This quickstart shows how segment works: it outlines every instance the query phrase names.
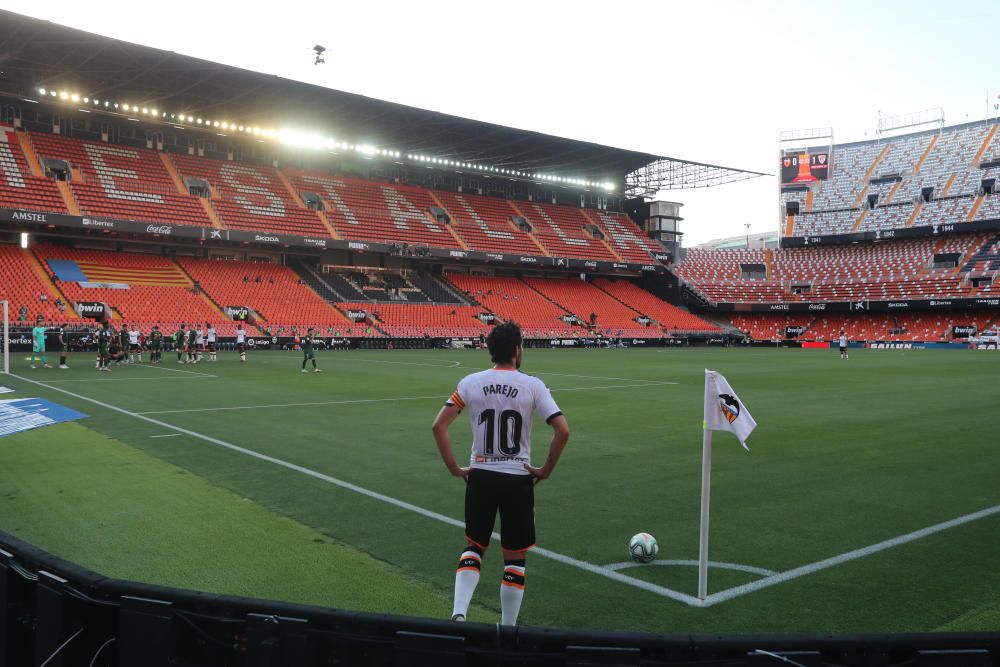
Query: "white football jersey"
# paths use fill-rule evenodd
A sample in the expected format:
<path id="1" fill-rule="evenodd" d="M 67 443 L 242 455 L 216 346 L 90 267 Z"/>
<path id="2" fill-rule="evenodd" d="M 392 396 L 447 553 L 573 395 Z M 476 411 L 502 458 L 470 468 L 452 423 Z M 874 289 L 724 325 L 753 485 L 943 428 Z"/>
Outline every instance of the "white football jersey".
<path id="1" fill-rule="evenodd" d="M 561 413 L 549 390 L 540 379 L 514 370 L 489 369 L 469 375 L 460 381 L 457 389 L 448 400 L 447 404 L 468 410 L 473 433 L 473 440 L 470 461 L 472 467 L 519 475 L 529 474 L 523 466 L 531 463 L 531 435 L 533 414 L 548 422 Z"/>
<path id="2" fill-rule="evenodd" d="M 207 339 L 210 344 L 216 342 L 216 330 L 213 328 L 209 328 L 207 331 Z"/>
<path id="3" fill-rule="evenodd" d="M 848 340 L 846 336 L 842 335 L 839 339 L 839 346 L 842 347 L 847 347 L 848 343 Z"/>
<path id="4" fill-rule="evenodd" d="M 128 332 L 129 339 L 130 345 L 137 345 L 139 342 L 139 331 L 133 330 Z"/>
<path id="5" fill-rule="evenodd" d="M 196 336 L 195 338 L 196 344 L 202 344 L 204 340 L 204 334 L 203 330 L 199 328 L 199 329 L 196 330 Z"/>
<path id="6" fill-rule="evenodd" d="M 236 343 L 245 343 L 245 330 L 241 329 L 236 329 Z"/>

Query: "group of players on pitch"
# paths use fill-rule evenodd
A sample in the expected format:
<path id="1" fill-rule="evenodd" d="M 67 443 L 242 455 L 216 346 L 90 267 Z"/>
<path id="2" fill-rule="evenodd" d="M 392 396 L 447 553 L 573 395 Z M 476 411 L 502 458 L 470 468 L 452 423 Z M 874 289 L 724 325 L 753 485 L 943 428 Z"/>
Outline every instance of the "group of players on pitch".
<path id="1" fill-rule="evenodd" d="M 91 336 L 98 346 L 94 369 L 101 371 L 111 371 L 111 365 L 132 364 L 143 364 L 143 351 L 149 351 L 149 363 L 158 364 L 162 362 L 162 354 L 167 338 L 158 325 L 154 325 L 147 336 L 137 325 L 122 326 L 117 330 L 106 320 Z M 170 336 L 179 364 L 196 364 L 207 355 L 209 363 L 217 362 L 217 331 L 211 323 L 206 323 L 204 328 L 180 324 L 178 330 Z M 44 317 L 39 315 L 32 330 L 32 353 L 29 364 L 32 369 L 37 368 L 36 359 L 42 363 L 44 368 L 52 368 L 46 356 L 46 337 L 52 331 L 57 334 L 60 353 L 59 369 L 68 369 L 69 334 L 64 326 L 46 327 Z M 303 355 L 301 373 L 307 373 L 307 363 L 311 362 L 314 373 L 322 372 L 316 362 L 316 348 L 318 340 L 312 327 L 298 339 Z M 235 332 L 236 348 L 241 362 L 246 362 L 247 333 L 242 324 L 238 324 Z"/>

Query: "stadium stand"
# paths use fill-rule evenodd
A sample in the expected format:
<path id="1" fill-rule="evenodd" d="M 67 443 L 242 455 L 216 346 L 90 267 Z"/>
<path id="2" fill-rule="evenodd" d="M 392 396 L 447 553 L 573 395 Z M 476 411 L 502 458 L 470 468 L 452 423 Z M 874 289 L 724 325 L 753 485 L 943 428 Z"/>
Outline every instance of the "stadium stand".
<path id="1" fill-rule="evenodd" d="M 855 207 L 867 185 L 864 176 L 880 153 L 881 147 L 874 142 L 862 142 L 834 146 L 831 157 L 831 179 L 820 182 L 814 198 L 813 211 L 840 210 Z"/>
<path id="2" fill-rule="evenodd" d="M 477 250 L 498 252 L 521 253 L 529 255 L 539 255 L 541 251 L 528 234 L 519 230 L 511 221 L 516 212 L 506 201 L 496 198 L 446 192 L 438 192 L 433 194 L 447 211 L 453 222 L 453 228 L 469 247 Z"/>
<path id="3" fill-rule="evenodd" d="M 813 315 L 803 314 L 791 314 L 787 315 L 775 314 L 734 314 L 729 317 L 730 322 L 742 332 L 757 340 L 781 340 L 786 338 L 786 328 L 791 327 L 808 327 L 814 320 Z"/>
<path id="4" fill-rule="evenodd" d="M 720 329 L 715 324 L 708 322 L 661 299 L 643 289 L 626 279 L 596 278 L 593 284 L 630 308 L 652 319 L 670 333 L 715 332 Z"/>
<path id="5" fill-rule="evenodd" d="M 975 214 L 971 216 L 983 179 L 998 177 L 1000 169 L 988 166 L 1000 158 L 1000 140 L 995 125 L 974 123 L 945 128 L 940 132 L 925 132 L 878 141 L 852 143 L 833 147 L 831 179 L 812 185 L 814 198 L 811 207 L 800 206 L 800 214 L 795 216 L 791 234 L 796 236 L 825 235 L 878 231 L 907 227 L 962 223 L 970 219 L 980 220 L 1000 217 L 1000 207 L 990 195 L 985 197 Z M 805 193 L 794 192 L 781 194 L 782 205 L 787 200 L 805 201 Z M 867 196 L 877 195 L 875 207 L 867 211 Z M 925 190 L 929 193 L 930 201 L 921 200 Z"/>
<path id="6" fill-rule="evenodd" d="M 59 212 L 67 212 L 66 205 L 58 189 L 52 180 L 35 174 L 28 163 L 16 132 L 9 126 L 0 124 L 0 200 L 3 208 L 23 208 L 31 210 Z"/>
<path id="7" fill-rule="evenodd" d="M 39 244 L 34 247 L 34 251 L 48 273 L 71 302 L 105 302 L 112 310 L 112 319 L 128 324 L 138 324 L 146 330 L 155 323 L 165 330 L 171 330 L 181 323 L 213 323 L 222 335 L 229 335 L 236 326 L 203 295 L 198 293 L 192 282 L 176 263 L 159 255 L 88 250 L 48 244 Z M 64 280 L 59 278 L 61 270 L 56 260 L 69 261 L 85 275 L 86 282 L 100 287 L 87 287 L 77 280 Z M 128 287 L 112 287 L 108 285 L 124 285 Z"/>
<path id="8" fill-rule="evenodd" d="M 79 320 L 69 299 L 61 294 L 56 285 L 51 282 L 45 270 L 38 262 L 36 257 L 29 251 L 10 244 L 0 244 L 0 275 L 5 276 L 0 286 L 0 300 L 7 300 L 9 304 L 9 321 L 13 325 L 21 321 L 31 323 L 41 314 L 50 322 L 75 321 Z M 64 308 L 59 307 L 59 303 L 63 304 Z M 23 319 L 21 315 L 23 307 Z"/>
<path id="9" fill-rule="evenodd" d="M 104 143 L 88 142 L 57 135 L 41 133 L 29 133 L 31 140 L 38 157 L 62 160 L 69 164 L 72 177 L 69 184 L 81 213 L 112 218 L 188 225 L 211 226 L 210 220 L 196 198 L 181 194 L 156 151 Z"/>
<path id="10" fill-rule="evenodd" d="M 692 249 L 675 269 L 677 274 L 711 302 L 826 301 L 848 301 L 852 299 L 886 300 L 972 296 L 984 288 L 972 289 L 956 269 L 935 269 L 932 264 L 936 253 L 953 253 L 963 257 L 980 247 L 986 238 L 982 235 L 962 235 L 942 239 L 928 238 L 860 245 L 780 249 L 764 251 L 731 250 L 719 251 Z M 741 266 L 763 263 L 769 265 L 768 280 L 737 277 Z"/>
<path id="11" fill-rule="evenodd" d="M 590 283 L 575 278 L 557 279 L 525 278 L 525 282 L 534 289 L 557 305 L 572 313 L 584 323 L 593 324 L 596 329 L 607 335 L 617 336 L 657 338 L 662 336 L 662 332 L 654 326 L 643 326 L 637 321 L 641 314 Z"/>
<path id="12" fill-rule="evenodd" d="M 535 235 L 552 255 L 611 261 L 616 261 L 615 257 L 604 243 L 586 231 L 587 226 L 593 229 L 598 228 L 579 209 L 563 206 L 548 205 L 535 202 L 519 202 L 514 205 L 523 215 L 532 227 Z"/>
<path id="13" fill-rule="evenodd" d="M 489 327 L 477 317 L 484 312 L 482 307 L 463 305 L 381 303 L 359 302 L 337 304 L 341 310 L 364 310 L 379 329 L 389 336 L 403 338 L 442 337 L 472 337 L 489 333 Z"/>
<path id="14" fill-rule="evenodd" d="M 295 200 L 275 169 L 271 167 L 189 156 L 170 155 L 180 177 L 195 177 L 208 182 L 212 194 L 211 203 L 221 222 L 228 228 L 261 232 L 282 233 L 329 238 L 329 232 L 315 212 L 304 207 L 303 202 Z"/>
<path id="15" fill-rule="evenodd" d="M 278 264 L 184 258 L 178 258 L 179 264 L 222 309 L 228 306 L 246 306 L 257 313 L 256 322 L 261 331 L 269 328 L 274 332 L 295 327 L 301 331 L 308 326 L 325 327 L 345 325 L 349 320 L 306 285 L 292 269 Z"/>
<path id="16" fill-rule="evenodd" d="M 290 184 L 298 193 L 309 192 L 319 195 L 323 199 L 325 208 L 324 214 L 340 238 L 374 241 L 385 243 L 402 243 L 459 249 L 459 243 L 444 225 L 431 217 L 429 208 L 436 205 L 428 191 L 415 187 L 365 181 L 329 175 L 321 172 L 307 172 L 290 170 L 288 174 Z"/>
<path id="17" fill-rule="evenodd" d="M 646 263 L 652 261 L 652 253 L 662 252 L 663 248 L 644 234 L 629 217 L 621 213 L 608 211 L 588 211 L 580 208 L 581 214 L 592 216 L 603 228 L 605 237 L 613 251 L 617 253 L 624 261 Z"/>
<path id="18" fill-rule="evenodd" d="M 519 279 L 511 277 L 484 276 L 461 274 L 447 274 L 446 279 L 472 301 L 481 304 L 486 310 L 507 321 L 515 321 L 520 324 L 526 335 L 542 338 L 571 335 L 575 327 L 564 319 L 570 314 L 561 308 Z"/>

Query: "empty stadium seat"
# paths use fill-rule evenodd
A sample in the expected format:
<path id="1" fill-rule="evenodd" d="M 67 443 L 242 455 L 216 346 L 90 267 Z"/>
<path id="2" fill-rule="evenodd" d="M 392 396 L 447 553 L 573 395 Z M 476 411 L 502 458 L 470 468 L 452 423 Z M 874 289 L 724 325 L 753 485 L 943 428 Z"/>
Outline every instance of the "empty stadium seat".
<path id="1" fill-rule="evenodd" d="M 278 264 L 184 258 L 179 258 L 179 264 L 199 283 L 201 287 L 220 307 L 233 306 L 246 306 L 260 315 L 256 325 L 262 329 L 269 327 L 276 332 L 278 328 L 289 329 L 293 326 L 302 331 L 309 326 L 324 327 L 345 325 L 349 320 L 306 285 L 292 269 Z"/>
<path id="2" fill-rule="evenodd" d="M 0 124 L 0 199 L 3 208 L 20 208 L 39 211 L 67 212 L 65 203 L 55 184 L 51 179 L 33 176 L 14 130 L 11 126 Z"/>
<path id="3" fill-rule="evenodd" d="M 170 155 L 180 176 L 200 178 L 209 184 L 212 193 L 211 204 L 224 226 L 233 229 L 329 238 L 330 234 L 315 212 L 304 207 L 303 202 L 294 198 L 273 167 L 190 156 Z"/>
<path id="4" fill-rule="evenodd" d="M 58 280 L 58 286 L 72 302 L 105 302 L 112 310 L 114 319 L 130 324 L 138 324 L 146 330 L 155 323 L 165 330 L 171 330 L 181 323 L 213 323 L 222 335 L 227 335 L 235 329 L 234 323 L 194 288 L 194 284 L 178 265 L 165 257 L 158 255 L 87 250 L 40 243 L 33 250 L 53 280 L 56 275 L 49 260 L 69 260 L 78 264 L 86 273 L 97 276 L 92 282 L 103 287 L 87 287 L 76 281 Z M 109 287 L 108 283 L 120 283 L 128 285 L 125 289 Z"/>
<path id="5" fill-rule="evenodd" d="M 156 151 L 89 141 L 43 133 L 30 133 L 31 141 L 38 156 L 66 161 L 74 172 L 70 187 L 82 213 L 112 218 L 188 225 L 211 226 L 211 222 L 195 196 L 181 195 Z"/>

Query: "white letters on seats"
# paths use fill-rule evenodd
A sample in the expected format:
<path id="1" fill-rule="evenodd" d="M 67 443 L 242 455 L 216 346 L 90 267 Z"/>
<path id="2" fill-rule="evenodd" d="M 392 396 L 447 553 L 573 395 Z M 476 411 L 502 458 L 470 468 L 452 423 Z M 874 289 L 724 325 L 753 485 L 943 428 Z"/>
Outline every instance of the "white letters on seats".
<path id="1" fill-rule="evenodd" d="M 532 204 L 532 207 L 537 213 L 553 230 L 560 238 L 563 242 L 569 245 L 584 246 L 588 246 L 588 240 L 579 238 L 570 238 L 543 209 L 536 204 Z"/>
<path id="2" fill-rule="evenodd" d="M 615 245 L 622 248 L 626 248 L 631 244 L 643 252 L 648 253 L 649 251 L 636 233 L 623 224 L 618 219 L 603 212 L 602 211 L 599 215 L 601 221 L 605 226 Z"/>
<path id="3" fill-rule="evenodd" d="M 400 229 L 410 229 L 407 221 L 418 222 L 426 226 L 428 231 L 441 234 L 443 230 L 433 223 L 426 215 L 422 213 L 400 193 L 393 188 L 384 186 L 380 188 L 388 205 L 393 222 Z"/>
<path id="4" fill-rule="evenodd" d="M 140 178 L 134 170 L 109 166 L 104 157 L 118 157 L 137 161 L 142 160 L 137 152 L 126 148 L 93 144 L 84 144 L 84 150 L 93 165 L 96 177 L 107 196 L 111 198 L 162 204 L 164 200 L 160 195 L 153 193 L 120 189 L 115 179 L 129 179 L 139 182 Z"/>
<path id="5" fill-rule="evenodd" d="M 281 198 L 266 188 L 268 181 L 261 173 L 250 167 L 225 162 L 220 169 L 220 175 L 224 182 L 237 192 L 242 193 L 232 198 L 252 213 L 273 217 L 284 217 L 286 211 L 284 203 Z M 250 198 L 242 195 L 251 195 L 267 201 L 266 205 L 255 204 Z M 260 186 L 247 183 L 239 180 L 240 175 L 249 180 L 256 181 Z"/>
<path id="6" fill-rule="evenodd" d="M 314 176 L 303 175 L 302 180 L 319 186 L 325 196 L 334 206 L 343 217 L 348 224 L 355 225 L 359 224 L 358 220 L 336 190 L 335 187 L 348 187 L 343 181 Z"/>
<path id="7" fill-rule="evenodd" d="M 27 187 L 13 154 L 7 142 L 7 133 L 0 133 L 0 169 L 6 178 L 6 182 L 9 187 L 22 188 Z"/>
<path id="8" fill-rule="evenodd" d="M 478 227 L 489 237 L 493 238 L 510 239 L 514 238 L 513 234 L 507 231 L 491 229 L 486 223 L 461 195 L 455 195 L 455 198 L 467 214 Z"/>

